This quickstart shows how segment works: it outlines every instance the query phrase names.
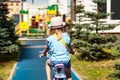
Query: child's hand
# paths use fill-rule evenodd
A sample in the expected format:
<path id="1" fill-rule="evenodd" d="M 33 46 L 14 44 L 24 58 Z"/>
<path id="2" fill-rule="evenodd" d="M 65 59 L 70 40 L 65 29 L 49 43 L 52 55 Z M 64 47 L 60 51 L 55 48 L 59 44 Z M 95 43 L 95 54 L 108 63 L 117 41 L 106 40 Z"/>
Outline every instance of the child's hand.
<path id="1" fill-rule="evenodd" d="M 44 50 L 39 52 L 40 53 L 39 57 L 42 58 L 40 57 L 46 56 L 47 51 L 48 53 L 49 47 L 47 45 Z"/>
<path id="2" fill-rule="evenodd" d="M 45 55 L 41 53 L 39 56 L 40 58 L 44 56 Z"/>
<path id="3" fill-rule="evenodd" d="M 70 48 L 70 53 L 74 55 L 75 53 L 75 51 L 71 49 Z"/>
<path id="4" fill-rule="evenodd" d="M 44 56 L 43 51 L 39 51 L 40 55 L 39 56 L 40 58 Z"/>
<path id="5" fill-rule="evenodd" d="M 74 49 L 72 50 L 70 50 L 70 52 L 72 55 L 76 55 L 76 50 Z"/>
<path id="6" fill-rule="evenodd" d="M 73 55 L 77 56 L 76 55 L 76 53 L 75 51 Z"/>
<path id="7" fill-rule="evenodd" d="M 74 51 L 70 51 L 70 53 L 74 55 L 76 53 Z"/>

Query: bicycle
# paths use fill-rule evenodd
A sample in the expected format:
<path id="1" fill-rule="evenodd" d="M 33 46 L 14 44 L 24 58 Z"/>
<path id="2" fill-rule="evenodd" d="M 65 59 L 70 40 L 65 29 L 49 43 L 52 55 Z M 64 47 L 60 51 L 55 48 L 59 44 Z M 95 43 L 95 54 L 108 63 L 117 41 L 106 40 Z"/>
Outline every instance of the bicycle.
<path id="1" fill-rule="evenodd" d="M 64 64 L 60 63 L 61 64 L 54 64 L 56 65 L 52 68 L 54 73 L 53 78 L 52 80 L 66 80 L 66 76 L 64 70 L 65 66 L 64 68 Z M 47 58 L 51 57 L 50 56 L 47 52 Z M 42 57 L 40 56 L 39 56 L 40 58 Z M 43 51 L 38 51 L 41 52 Z"/>

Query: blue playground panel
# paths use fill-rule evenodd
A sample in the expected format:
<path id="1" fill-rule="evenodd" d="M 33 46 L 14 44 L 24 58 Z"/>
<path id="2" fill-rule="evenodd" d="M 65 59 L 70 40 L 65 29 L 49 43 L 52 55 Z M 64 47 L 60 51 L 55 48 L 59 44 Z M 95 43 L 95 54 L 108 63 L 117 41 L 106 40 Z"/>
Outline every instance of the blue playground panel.
<path id="1" fill-rule="evenodd" d="M 14 74 L 12 78 L 12 80 L 47 80 L 46 78 L 45 63 L 47 58 L 46 57 L 40 58 L 39 57 L 39 51 L 43 51 L 44 48 L 23 48 L 25 47 L 21 48 L 21 52 L 19 60 Z M 77 76 L 73 73 L 73 70 L 72 72 L 72 76 L 73 80 L 79 80 Z M 42 45 L 40 44 L 42 43 L 37 44 L 37 46 L 38 45 Z M 45 40 L 44 43 L 45 45 Z M 28 43 L 27 45 L 29 45 Z M 34 44 L 35 46 L 36 44 Z M 31 44 L 32 46 L 32 43 Z M 43 42 L 42 44 L 43 45 Z M 53 76 L 53 73 L 52 74 Z"/>

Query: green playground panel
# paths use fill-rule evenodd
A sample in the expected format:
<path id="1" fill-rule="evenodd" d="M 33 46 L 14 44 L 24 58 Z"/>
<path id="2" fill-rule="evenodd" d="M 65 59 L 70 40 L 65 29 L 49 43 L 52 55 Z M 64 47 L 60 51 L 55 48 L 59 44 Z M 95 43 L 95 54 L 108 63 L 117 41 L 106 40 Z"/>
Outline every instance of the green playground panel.
<path id="1" fill-rule="evenodd" d="M 42 30 L 34 29 L 29 29 L 29 32 L 34 34 L 34 37 L 37 37 L 39 32 L 40 33 L 45 37 L 46 33 L 46 30 Z M 28 31 L 26 35 L 28 38 L 29 34 Z"/>

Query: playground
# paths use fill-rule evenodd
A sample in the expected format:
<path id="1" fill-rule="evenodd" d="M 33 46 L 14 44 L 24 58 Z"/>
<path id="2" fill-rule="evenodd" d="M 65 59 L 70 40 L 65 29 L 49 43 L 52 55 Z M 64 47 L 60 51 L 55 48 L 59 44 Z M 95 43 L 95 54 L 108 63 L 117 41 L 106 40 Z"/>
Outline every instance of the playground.
<path id="1" fill-rule="evenodd" d="M 45 37 L 49 35 L 49 27 L 50 21 L 52 17 L 59 16 L 63 17 L 63 20 L 64 22 L 69 24 L 70 19 L 69 17 L 65 17 L 65 15 L 63 15 L 60 13 L 59 13 L 58 9 L 59 9 L 58 5 L 54 4 L 53 5 L 47 6 L 47 9 L 43 8 L 39 8 L 35 10 L 37 11 L 33 13 L 32 9 L 31 11 L 29 10 L 30 11 L 26 10 L 21 10 L 20 13 L 21 19 L 18 25 L 16 25 L 15 29 L 16 35 L 18 35 L 20 37 L 32 37 L 30 36 L 37 38 L 40 36 Z"/>

